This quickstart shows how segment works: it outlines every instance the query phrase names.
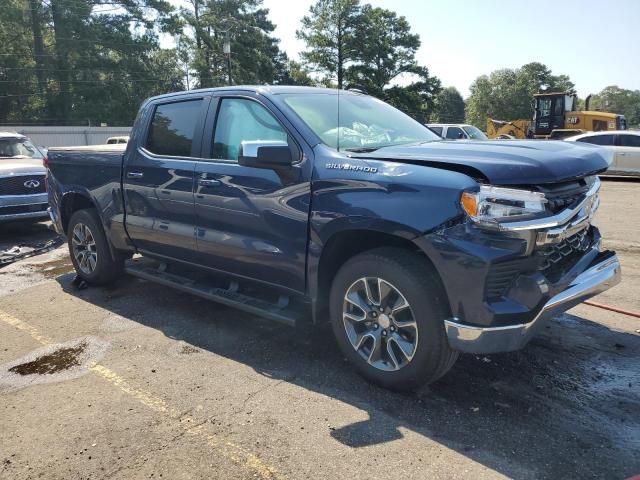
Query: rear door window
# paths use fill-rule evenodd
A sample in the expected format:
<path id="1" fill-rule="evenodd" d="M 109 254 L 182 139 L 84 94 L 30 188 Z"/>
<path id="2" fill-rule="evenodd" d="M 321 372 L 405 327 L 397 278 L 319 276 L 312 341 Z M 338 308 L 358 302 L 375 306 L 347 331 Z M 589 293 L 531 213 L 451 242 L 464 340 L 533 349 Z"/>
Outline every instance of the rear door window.
<path id="1" fill-rule="evenodd" d="M 615 142 L 615 135 L 597 135 L 585 137 L 576 140 L 579 142 L 588 143 L 598 145 L 603 145 L 607 146 L 608 145 L 612 146 Z"/>
<path id="2" fill-rule="evenodd" d="M 440 136 L 442 136 L 442 132 L 443 128 L 438 126 L 432 126 L 434 127 L 429 127 L 433 132 Z"/>
<path id="3" fill-rule="evenodd" d="M 448 127 L 446 135 L 447 140 L 448 139 L 463 139 L 466 137 L 465 136 L 461 128 L 457 127 Z"/>
<path id="4" fill-rule="evenodd" d="M 619 138 L 619 144 L 620 146 L 629 147 L 636 147 L 640 148 L 640 135 L 629 135 L 623 134 L 618 136 Z"/>
<path id="5" fill-rule="evenodd" d="M 196 127 L 200 117 L 203 99 L 192 100 L 158 105 L 155 110 L 145 146 L 148 151 L 157 155 L 180 157 L 192 157 L 192 148 Z"/>

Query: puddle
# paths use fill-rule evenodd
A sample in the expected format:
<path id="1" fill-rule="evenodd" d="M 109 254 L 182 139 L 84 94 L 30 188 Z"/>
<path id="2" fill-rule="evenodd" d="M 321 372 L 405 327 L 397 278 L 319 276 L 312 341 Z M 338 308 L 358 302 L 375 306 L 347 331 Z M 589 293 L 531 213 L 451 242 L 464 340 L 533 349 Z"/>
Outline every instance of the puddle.
<path id="1" fill-rule="evenodd" d="M 77 378 L 86 374 L 93 365 L 102 359 L 109 345 L 108 343 L 94 336 L 85 336 L 63 343 L 49 345 L 35 350 L 20 358 L 0 366 L 0 394 L 20 389 L 31 385 L 54 383 Z"/>
<path id="2" fill-rule="evenodd" d="M 82 343 L 76 347 L 66 348 L 62 348 L 51 353 L 37 358 L 36 360 L 14 366 L 8 369 L 9 372 L 16 373 L 20 375 L 37 375 L 54 374 L 72 367 L 80 365 L 78 358 L 86 350 L 86 344 Z"/>
<path id="3" fill-rule="evenodd" d="M 40 265 L 35 270 L 41 273 L 46 279 L 52 279 L 64 274 L 74 271 L 74 267 L 69 257 L 66 256 L 57 260 Z"/>

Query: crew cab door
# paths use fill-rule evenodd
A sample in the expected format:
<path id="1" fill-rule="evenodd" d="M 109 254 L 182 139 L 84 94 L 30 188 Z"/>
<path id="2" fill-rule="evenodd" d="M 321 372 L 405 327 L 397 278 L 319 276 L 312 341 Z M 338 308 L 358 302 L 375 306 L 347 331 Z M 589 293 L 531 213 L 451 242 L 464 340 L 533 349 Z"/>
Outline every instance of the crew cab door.
<path id="1" fill-rule="evenodd" d="M 201 263 L 207 267 L 302 292 L 305 288 L 305 268 L 310 198 L 310 162 L 303 154 L 300 141 L 293 137 L 291 127 L 286 118 L 269 103 L 252 93 L 216 97 L 211 103 L 203 146 L 209 159 L 196 161 L 195 207 L 197 222 L 196 240 Z M 285 167 L 261 168 L 239 165 L 238 160 L 242 141 L 288 141 L 291 146 L 294 164 Z"/>
<path id="2" fill-rule="evenodd" d="M 153 254 L 185 261 L 194 261 L 198 258 L 195 237 L 194 180 L 195 158 L 200 155 L 203 126 L 210 98 L 205 96 L 182 96 L 178 99 L 166 99 L 150 106 L 146 123 L 141 124 L 144 131 L 127 152 L 123 169 L 123 180 L 126 209 L 126 223 L 127 231 L 137 249 L 144 253 Z"/>

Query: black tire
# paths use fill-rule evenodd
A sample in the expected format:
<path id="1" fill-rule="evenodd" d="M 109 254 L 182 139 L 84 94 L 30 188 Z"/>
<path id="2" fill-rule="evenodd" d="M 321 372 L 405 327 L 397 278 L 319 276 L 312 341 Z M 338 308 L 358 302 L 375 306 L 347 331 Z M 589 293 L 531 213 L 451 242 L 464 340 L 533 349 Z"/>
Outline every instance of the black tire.
<path id="1" fill-rule="evenodd" d="M 69 222 L 67 232 L 68 246 L 71 259 L 78 276 L 88 283 L 96 285 L 102 285 L 111 283 L 122 274 L 124 267 L 124 257 L 119 254 L 115 260 L 112 256 L 109 244 L 101 224 L 99 217 L 94 209 L 84 209 L 74 212 Z M 90 271 L 81 265 L 82 262 L 78 259 L 74 251 L 74 229 L 83 225 L 87 227 L 95 243 L 95 247 L 91 250 L 96 252 L 96 259 L 94 268 Z"/>
<path id="2" fill-rule="evenodd" d="M 343 353 L 363 377 L 385 388 L 402 391 L 413 390 L 436 381 L 450 369 L 458 358 L 458 352 L 451 349 L 445 335 L 444 321 L 447 317 L 446 301 L 439 279 L 428 261 L 416 253 L 404 249 L 384 247 L 365 252 L 350 259 L 339 270 L 332 284 L 330 296 L 331 321 L 337 341 Z M 357 351 L 349 338 L 346 325 L 349 321 L 343 321 L 343 311 L 351 303 L 345 300 L 345 295 L 366 277 L 377 277 L 396 289 L 410 306 L 410 314 L 416 326 L 417 333 L 412 357 L 400 368 L 390 371 L 375 367 Z M 393 334 L 384 329 L 386 337 L 380 343 L 385 346 L 390 335 L 402 335 L 397 318 L 385 316 L 384 323 L 388 328 L 395 328 Z M 380 324 L 373 323 L 376 333 L 383 325 L 382 314 L 372 313 L 379 316 Z M 364 324 L 359 321 L 351 323 L 359 327 Z M 388 318 L 392 318 L 392 324 L 397 326 L 390 327 Z M 390 363 L 396 368 L 399 362 Z M 389 356 L 386 350 L 382 354 Z"/>

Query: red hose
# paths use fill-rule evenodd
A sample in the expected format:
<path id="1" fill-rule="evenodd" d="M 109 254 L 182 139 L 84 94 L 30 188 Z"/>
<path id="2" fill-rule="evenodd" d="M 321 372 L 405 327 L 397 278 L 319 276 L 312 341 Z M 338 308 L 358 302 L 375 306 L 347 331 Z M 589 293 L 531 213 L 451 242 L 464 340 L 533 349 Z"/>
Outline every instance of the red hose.
<path id="1" fill-rule="evenodd" d="M 620 308 L 600 303 L 591 301 L 585 301 L 584 304 L 603 309 L 611 311 L 633 317 L 640 318 L 640 313 L 633 311 Z"/>

